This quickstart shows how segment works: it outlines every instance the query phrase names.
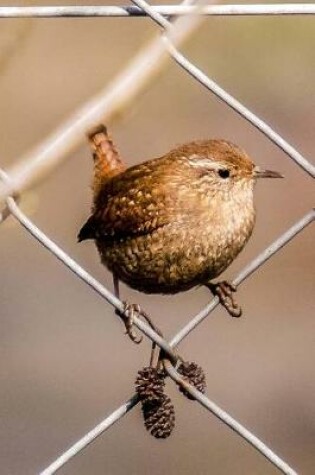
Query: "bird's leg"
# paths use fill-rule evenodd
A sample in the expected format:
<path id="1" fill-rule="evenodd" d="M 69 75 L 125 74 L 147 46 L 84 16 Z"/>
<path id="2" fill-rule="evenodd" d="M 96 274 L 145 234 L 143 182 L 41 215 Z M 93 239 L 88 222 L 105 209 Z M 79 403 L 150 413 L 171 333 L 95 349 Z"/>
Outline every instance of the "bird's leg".
<path id="1" fill-rule="evenodd" d="M 120 299 L 120 295 L 119 280 L 116 274 L 113 274 L 113 279 L 114 293 L 117 298 Z"/>
<path id="2" fill-rule="evenodd" d="M 220 302 L 225 308 L 231 316 L 237 318 L 242 315 L 242 310 L 240 306 L 239 306 L 234 298 L 233 293 L 235 293 L 237 289 L 235 285 L 227 281 L 221 281 L 223 282 L 214 283 L 210 282 L 205 285 L 210 289 L 214 296 L 218 297 Z"/>
<path id="3" fill-rule="evenodd" d="M 127 304 L 125 301 L 124 306 L 124 311 L 122 312 L 116 309 L 115 314 L 119 316 L 123 321 L 126 329 L 126 333 L 135 344 L 140 344 L 142 340 L 142 336 L 138 336 L 133 329 L 133 322 L 135 313 L 139 314 L 141 308 L 135 304 Z M 115 296 L 120 299 L 119 279 L 116 274 L 113 274 L 113 278 L 114 292 Z"/>
<path id="4" fill-rule="evenodd" d="M 134 317 L 136 316 L 140 316 L 141 314 L 141 309 L 139 305 L 137 304 L 130 304 L 124 301 L 124 305 L 123 318 L 126 330 L 126 333 L 134 343 L 139 344 L 141 343 L 143 338 L 142 335 L 138 336 L 134 329 Z"/>
<path id="5" fill-rule="evenodd" d="M 142 310 L 141 310 L 139 314 L 139 315 L 143 317 L 149 325 L 159 336 L 163 337 L 162 333 L 159 329 L 159 328 L 155 326 L 150 318 L 147 313 Z M 154 361 L 156 358 L 158 362 L 159 360 L 159 353 L 160 352 L 156 353 L 157 346 L 155 342 L 153 341 L 152 343 L 150 359 L 149 366 L 153 367 L 154 363 Z M 157 354 L 157 359 L 156 357 Z"/>
<path id="6" fill-rule="evenodd" d="M 144 318 L 151 328 L 158 334 L 162 337 L 162 333 L 153 323 L 151 319 L 146 312 L 144 312 L 138 304 L 129 304 L 126 302 L 124 302 L 125 307 L 123 313 L 116 309 L 115 313 L 122 318 L 126 328 L 126 332 L 132 341 L 138 344 L 142 342 L 142 336 L 138 336 L 133 329 L 133 321 L 135 316 Z M 119 284 L 119 280 L 117 276 L 113 273 L 114 292 L 116 297 L 120 298 Z M 155 353 L 156 345 L 153 341 L 152 346 L 150 361 L 150 366 L 154 365 L 153 364 Z"/>

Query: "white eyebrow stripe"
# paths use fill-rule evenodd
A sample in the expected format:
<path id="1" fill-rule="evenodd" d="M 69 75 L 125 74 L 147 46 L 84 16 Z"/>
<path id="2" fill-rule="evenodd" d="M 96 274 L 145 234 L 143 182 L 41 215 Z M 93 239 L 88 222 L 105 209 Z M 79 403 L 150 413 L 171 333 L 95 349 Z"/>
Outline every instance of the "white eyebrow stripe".
<path id="1" fill-rule="evenodd" d="M 197 155 L 191 155 L 188 159 L 189 162 L 192 167 L 198 168 L 202 168 L 215 171 L 223 167 L 223 165 L 210 159 L 204 158 Z"/>

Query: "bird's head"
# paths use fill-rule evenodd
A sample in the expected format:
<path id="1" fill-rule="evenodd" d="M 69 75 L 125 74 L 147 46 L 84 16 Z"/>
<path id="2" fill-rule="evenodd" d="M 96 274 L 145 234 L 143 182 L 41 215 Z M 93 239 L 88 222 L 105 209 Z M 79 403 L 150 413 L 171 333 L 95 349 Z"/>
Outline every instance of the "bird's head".
<path id="1" fill-rule="evenodd" d="M 242 149 L 228 141 L 222 140 L 206 140 L 188 143 L 179 147 L 176 150 L 177 157 L 181 157 L 188 168 L 195 172 L 196 178 L 195 183 L 215 194 L 222 194 L 231 198 L 237 193 L 252 191 L 256 180 L 262 178 L 282 178 L 281 174 L 275 171 L 268 170 L 264 170 L 257 166 Z"/>

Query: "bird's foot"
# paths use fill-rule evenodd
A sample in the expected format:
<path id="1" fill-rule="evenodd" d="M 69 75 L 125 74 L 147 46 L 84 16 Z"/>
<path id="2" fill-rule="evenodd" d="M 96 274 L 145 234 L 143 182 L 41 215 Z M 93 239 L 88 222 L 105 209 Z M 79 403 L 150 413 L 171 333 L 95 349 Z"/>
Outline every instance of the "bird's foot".
<path id="1" fill-rule="evenodd" d="M 234 298 L 233 293 L 235 293 L 237 289 L 235 285 L 227 281 L 223 281 L 216 283 L 208 283 L 207 286 L 211 291 L 213 295 L 218 297 L 220 302 L 225 308 L 229 314 L 233 317 L 239 318 L 242 314 L 242 310 L 240 306 L 239 306 Z"/>
<path id="2" fill-rule="evenodd" d="M 142 336 L 137 334 L 134 329 L 134 320 L 135 316 L 140 316 L 142 312 L 140 306 L 137 304 L 130 304 L 124 301 L 124 309 L 121 313 L 118 309 L 115 313 L 121 317 L 124 323 L 126 329 L 126 333 L 135 344 L 140 344 L 143 338 Z"/>
<path id="3" fill-rule="evenodd" d="M 123 312 L 115 311 L 123 319 L 126 329 L 126 333 L 135 344 L 140 344 L 143 338 L 143 337 L 138 335 L 134 330 L 134 318 L 136 317 L 143 318 L 155 332 L 162 336 L 161 332 L 153 323 L 151 319 L 146 312 L 142 310 L 139 304 L 131 304 L 124 301 L 124 308 Z"/>

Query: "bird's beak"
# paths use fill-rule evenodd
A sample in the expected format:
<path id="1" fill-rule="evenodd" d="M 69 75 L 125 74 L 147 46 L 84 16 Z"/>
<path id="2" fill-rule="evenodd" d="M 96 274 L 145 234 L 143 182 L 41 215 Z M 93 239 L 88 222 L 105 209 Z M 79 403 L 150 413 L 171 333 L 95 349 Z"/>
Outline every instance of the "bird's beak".
<path id="1" fill-rule="evenodd" d="M 256 166 L 254 169 L 254 177 L 257 178 L 283 178 L 284 176 L 278 172 L 269 170 L 263 170 L 259 168 L 261 167 Z"/>

